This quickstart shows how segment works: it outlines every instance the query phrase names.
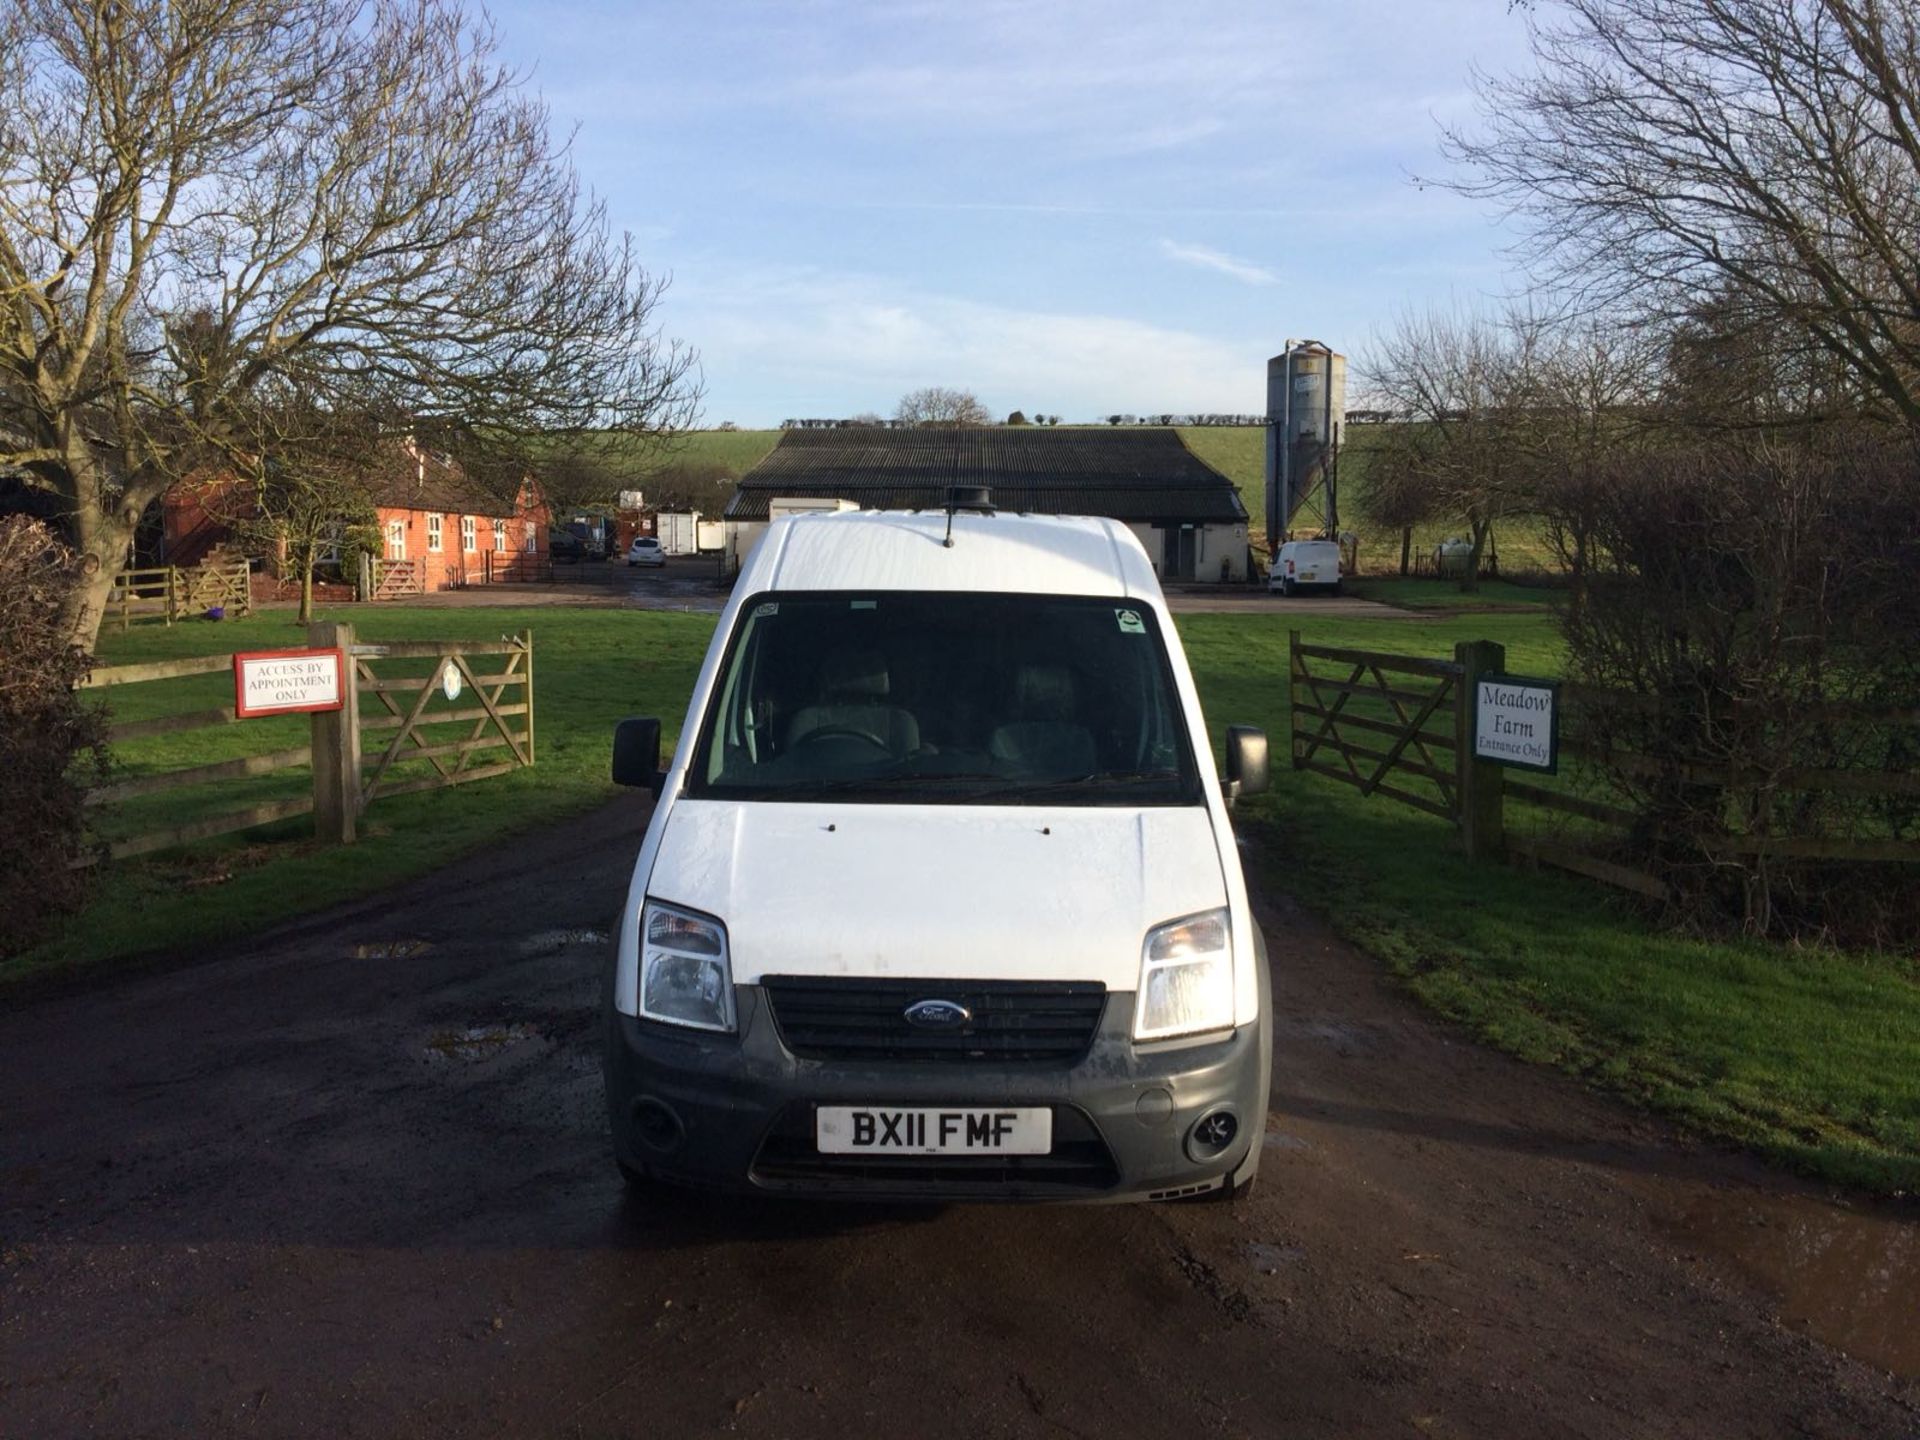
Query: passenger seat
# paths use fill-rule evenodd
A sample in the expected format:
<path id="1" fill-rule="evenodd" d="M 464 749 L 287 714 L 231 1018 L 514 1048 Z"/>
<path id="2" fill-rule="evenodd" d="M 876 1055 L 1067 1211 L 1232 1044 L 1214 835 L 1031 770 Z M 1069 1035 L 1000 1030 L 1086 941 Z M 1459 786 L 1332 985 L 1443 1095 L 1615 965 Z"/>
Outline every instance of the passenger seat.
<path id="1" fill-rule="evenodd" d="M 1092 774 L 1099 768 L 1096 744 L 1089 729 L 1078 722 L 1077 684 L 1072 671 L 1065 667 L 1032 665 L 1016 669 L 1011 710 L 1016 719 L 991 731 L 988 750 L 994 758 L 1016 768 L 1024 778 L 1043 780 L 1070 779 Z"/>

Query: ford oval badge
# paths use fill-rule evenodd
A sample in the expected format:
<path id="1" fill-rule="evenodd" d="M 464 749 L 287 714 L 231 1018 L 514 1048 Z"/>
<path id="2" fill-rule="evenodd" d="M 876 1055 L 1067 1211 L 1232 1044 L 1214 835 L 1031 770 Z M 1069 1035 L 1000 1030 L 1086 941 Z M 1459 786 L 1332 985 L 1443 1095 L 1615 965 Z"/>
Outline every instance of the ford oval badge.
<path id="1" fill-rule="evenodd" d="M 971 1012 L 965 1007 L 955 1002 L 939 999 L 925 999 L 910 1005 L 903 1013 L 905 1020 L 913 1026 L 932 1029 L 955 1029 L 971 1020 Z"/>

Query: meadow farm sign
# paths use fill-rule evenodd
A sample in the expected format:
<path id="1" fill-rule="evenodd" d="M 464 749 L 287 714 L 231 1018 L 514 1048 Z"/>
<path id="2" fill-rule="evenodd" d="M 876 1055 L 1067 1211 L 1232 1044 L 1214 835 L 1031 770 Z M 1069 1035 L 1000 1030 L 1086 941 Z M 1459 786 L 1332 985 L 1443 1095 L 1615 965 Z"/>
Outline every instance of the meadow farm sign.
<path id="1" fill-rule="evenodd" d="M 1558 682 L 1548 680 L 1506 675 L 1482 675 L 1477 680 L 1474 699 L 1474 758 L 1549 774 L 1557 772 L 1558 746 Z"/>

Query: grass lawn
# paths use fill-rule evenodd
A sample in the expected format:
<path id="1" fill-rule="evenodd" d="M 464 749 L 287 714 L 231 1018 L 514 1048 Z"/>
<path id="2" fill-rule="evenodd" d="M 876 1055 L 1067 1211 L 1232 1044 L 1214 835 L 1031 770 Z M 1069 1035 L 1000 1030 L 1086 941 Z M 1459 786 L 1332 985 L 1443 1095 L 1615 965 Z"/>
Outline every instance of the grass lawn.
<path id="1" fill-rule="evenodd" d="M 1622 899 L 1581 879 L 1466 862 L 1445 823 L 1326 779 L 1280 768 L 1273 792 L 1242 807 L 1269 889 L 1290 891 L 1391 968 L 1423 1000 L 1495 1044 L 1531 1060 L 1558 1065 L 1715 1136 L 1733 1139 L 1816 1174 L 1883 1191 L 1920 1188 L 1920 974 L 1911 960 L 1688 938 L 1653 929 Z M 535 636 L 539 754 L 535 769 L 452 789 L 378 800 L 366 815 L 362 844 L 328 851 L 311 844 L 307 819 L 110 868 L 93 905 L 55 939 L 0 968 L 0 978 L 224 940 L 430 870 L 461 852 L 603 800 L 612 725 L 623 714 L 657 713 L 675 733 L 714 622 L 699 615 L 554 608 L 471 611 L 362 606 L 342 614 L 368 639 L 486 638 L 531 627 Z M 1286 755 L 1288 626 L 1302 620 L 1272 615 L 1191 615 L 1179 623 L 1216 739 L 1227 722 L 1262 723 Z M 1556 674 L 1561 654 L 1549 607 L 1526 612 L 1440 613 L 1414 620 L 1304 619 L 1307 640 L 1444 657 L 1460 639 L 1500 640 L 1515 672 Z M 223 625 L 149 627 L 105 640 L 107 663 L 297 643 L 300 634 L 284 611 Z M 124 703 L 187 710 L 219 702 L 229 691 L 217 675 L 123 690 Z M 287 718 L 210 731 L 216 743 L 253 753 L 301 743 L 302 723 Z M 206 747 L 166 751 L 158 741 L 122 756 L 128 767 L 177 765 L 228 753 Z M 254 780 L 228 800 L 264 796 Z M 1291 963 L 1283 937 L 1276 937 L 1275 963 Z M 299 787 L 304 770 L 272 778 Z"/>
<path id="2" fill-rule="evenodd" d="M 1565 1068 L 1710 1135 L 1739 1141 L 1799 1170 L 1885 1193 L 1920 1190 L 1920 966 L 1893 955 L 1843 955 L 1757 943 L 1689 938 L 1656 929 L 1615 893 L 1570 876 L 1467 862 L 1445 823 L 1337 782 L 1282 768 L 1271 793 L 1242 807 L 1242 821 L 1255 833 L 1267 888 L 1288 890 L 1389 966 L 1425 1002 L 1512 1054 Z M 1277 617 L 1185 617 L 1180 626 L 1211 723 L 1264 722 L 1284 756 L 1288 624 Z M 1417 621 L 1321 621 L 1306 630 L 1308 641 L 1446 657 L 1456 639 L 1499 639 L 1515 672 L 1557 674 L 1560 651 L 1549 612 L 1539 614 L 1474 614 Z M 1275 964 L 1289 963 L 1282 940 L 1273 949 Z"/>

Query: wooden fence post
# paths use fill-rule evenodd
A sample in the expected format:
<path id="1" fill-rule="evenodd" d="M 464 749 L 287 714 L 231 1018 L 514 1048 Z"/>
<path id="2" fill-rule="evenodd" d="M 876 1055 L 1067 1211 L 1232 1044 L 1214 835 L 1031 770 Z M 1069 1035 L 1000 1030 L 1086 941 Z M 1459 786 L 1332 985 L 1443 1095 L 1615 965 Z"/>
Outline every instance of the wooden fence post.
<path id="1" fill-rule="evenodd" d="M 1504 769 L 1495 763 L 1475 758 L 1473 741 L 1478 684 L 1481 676 L 1502 673 L 1505 666 L 1504 645 L 1489 641 L 1457 642 L 1454 656 L 1462 671 L 1458 683 L 1456 719 L 1456 757 L 1459 783 L 1460 833 L 1468 857 L 1478 859 L 1500 859 L 1505 851 L 1503 809 Z"/>
<path id="2" fill-rule="evenodd" d="M 1295 627 L 1289 631 L 1289 658 L 1286 696 L 1288 709 L 1288 745 L 1291 767 L 1296 770 L 1302 769 L 1304 764 L 1297 738 L 1298 713 L 1293 709 L 1296 699 L 1295 691 L 1302 668 L 1302 662 L 1299 652 L 1303 633 Z"/>
<path id="3" fill-rule="evenodd" d="M 525 726 L 525 742 L 528 765 L 534 764 L 534 695 L 533 672 L 533 631 L 529 628 L 520 636 L 525 645 L 524 671 L 526 678 L 525 688 L 526 703 Z"/>
<path id="4" fill-rule="evenodd" d="M 352 654 L 353 626 L 337 622 L 315 621 L 308 626 L 308 645 L 317 648 L 339 647 L 343 655 L 341 682 L 342 710 L 315 712 L 311 718 L 313 792 L 316 835 L 324 843 L 350 844 L 356 839 L 357 817 L 360 807 L 360 731 L 358 721 L 357 675 Z"/>

